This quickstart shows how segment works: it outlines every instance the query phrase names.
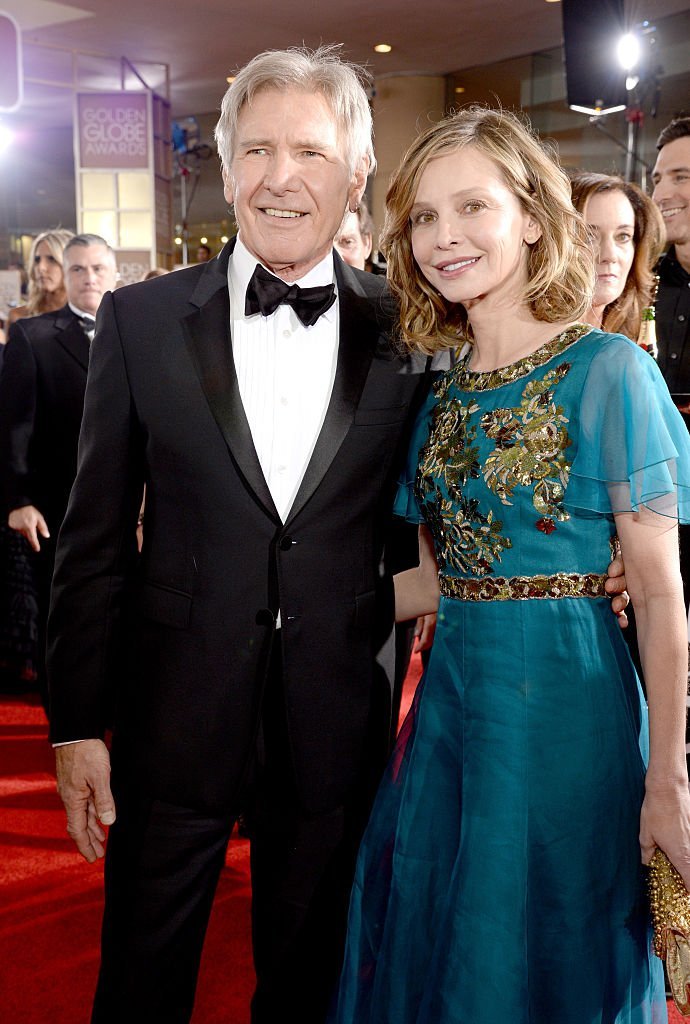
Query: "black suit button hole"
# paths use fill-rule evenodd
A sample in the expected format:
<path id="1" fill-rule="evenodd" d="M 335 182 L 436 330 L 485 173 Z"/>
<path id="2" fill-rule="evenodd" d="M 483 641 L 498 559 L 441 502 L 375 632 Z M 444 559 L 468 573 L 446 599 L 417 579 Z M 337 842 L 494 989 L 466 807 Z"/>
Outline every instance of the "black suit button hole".
<path id="1" fill-rule="evenodd" d="M 286 551 L 290 549 L 297 542 L 293 540 L 290 536 L 285 536 L 281 538 L 279 545 L 281 550 Z"/>

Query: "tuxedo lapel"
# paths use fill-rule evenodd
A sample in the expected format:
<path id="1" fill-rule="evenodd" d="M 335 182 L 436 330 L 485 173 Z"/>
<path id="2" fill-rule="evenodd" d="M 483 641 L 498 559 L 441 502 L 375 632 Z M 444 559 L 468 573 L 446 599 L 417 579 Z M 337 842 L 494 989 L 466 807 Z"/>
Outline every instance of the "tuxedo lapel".
<path id="1" fill-rule="evenodd" d="M 198 307 L 183 322 L 188 348 L 206 398 L 236 466 L 250 488 L 265 510 L 276 522 L 280 521 L 257 456 L 240 393 L 232 351 L 229 300 L 227 282 L 228 257 L 233 248 L 231 244 L 225 248 L 218 258 L 207 263 L 202 276 L 191 298 L 192 304 Z"/>
<path id="2" fill-rule="evenodd" d="M 334 252 L 339 306 L 339 342 L 336 373 L 331 397 L 323 425 L 306 471 L 288 516 L 287 524 L 301 511 L 316 490 L 333 461 L 351 426 L 366 380 L 380 332 L 380 327 L 374 316 L 372 300 L 363 292 L 350 268 Z"/>
<path id="3" fill-rule="evenodd" d="M 55 324 L 56 330 L 56 340 L 79 364 L 84 370 L 88 372 L 89 354 L 89 339 L 75 315 L 68 305 L 56 312 Z"/>

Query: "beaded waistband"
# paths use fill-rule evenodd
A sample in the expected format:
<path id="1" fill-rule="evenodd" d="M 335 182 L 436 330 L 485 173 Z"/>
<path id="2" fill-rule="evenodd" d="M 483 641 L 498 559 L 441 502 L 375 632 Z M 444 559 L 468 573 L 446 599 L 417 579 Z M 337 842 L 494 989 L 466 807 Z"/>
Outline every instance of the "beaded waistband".
<path id="1" fill-rule="evenodd" d="M 465 601 L 495 601 L 572 598 L 598 598 L 607 596 L 604 585 L 607 577 L 603 574 L 556 573 L 552 575 L 547 575 L 504 577 L 488 577 L 483 579 L 461 578 L 444 575 L 439 575 L 441 595 Z"/>

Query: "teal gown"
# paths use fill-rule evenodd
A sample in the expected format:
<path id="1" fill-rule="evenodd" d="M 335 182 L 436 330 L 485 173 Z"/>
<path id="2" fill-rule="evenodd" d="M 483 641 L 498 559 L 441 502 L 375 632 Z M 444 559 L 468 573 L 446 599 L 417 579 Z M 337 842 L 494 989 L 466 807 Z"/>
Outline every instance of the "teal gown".
<path id="1" fill-rule="evenodd" d="M 350 911 L 345 961 L 333 1019 L 338 1024 L 659 1024 L 667 1020 L 661 962 L 653 955 L 638 837 L 647 750 L 646 706 L 628 651 L 603 587 L 615 532 L 613 514 L 647 505 L 664 515 L 688 521 L 690 470 L 687 431 L 652 357 L 626 339 L 577 325 L 511 366 L 487 373 L 471 372 L 464 360 L 439 380 L 419 418 L 407 476 L 397 498 L 397 513 L 427 524 L 434 539 L 442 596 L 430 662 L 387 769 L 359 855 Z"/>

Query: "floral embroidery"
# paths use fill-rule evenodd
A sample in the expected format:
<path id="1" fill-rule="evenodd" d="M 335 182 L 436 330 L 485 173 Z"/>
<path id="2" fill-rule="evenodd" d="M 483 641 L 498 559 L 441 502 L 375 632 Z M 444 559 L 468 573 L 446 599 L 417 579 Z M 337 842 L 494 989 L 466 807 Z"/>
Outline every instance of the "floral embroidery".
<path id="1" fill-rule="evenodd" d="M 492 571 L 492 563 L 500 557 L 500 552 L 511 545 L 509 540 L 501 535 L 502 523 L 494 518 L 491 510 L 486 516 L 480 512 L 478 500 L 464 497 L 462 489 L 469 479 L 479 479 L 480 471 L 476 441 L 477 425 L 468 423 L 469 417 L 480 409 L 476 403 L 465 405 L 456 398 L 437 405 L 429 440 L 420 453 L 420 462 L 416 479 L 415 490 L 425 518 L 434 539 L 439 566 L 482 576 Z M 440 481 L 445 484 L 449 497 L 445 498 L 439 486 Z"/>
<path id="2" fill-rule="evenodd" d="M 487 485 L 505 505 L 510 505 L 515 486 L 534 486 L 533 501 L 535 509 L 542 515 L 564 521 L 570 518 L 562 503 L 571 467 L 564 453 L 571 443 L 566 427 L 568 420 L 564 415 L 562 406 L 556 405 L 553 399 L 553 389 L 568 374 L 570 363 L 562 363 L 539 380 L 530 381 L 523 390 L 520 406 L 512 409 L 500 408 L 485 414 L 480 421 L 486 435 L 495 442 L 496 447 L 483 464 L 482 470 Z M 550 519 L 550 528 L 539 527 L 547 534 L 556 527 Z"/>
<path id="3" fill-rule="evenodd" d="M 518 408 L 498 408 L 479 417 L 480 407 L 471 392 L 493 389 L 522 378 L 549 361 L 592 329 L 587 325 L 577 324 L 512 366 L 485 373 L 467 371 L 467 358 L 435 383 L 436 404 L 429 438 L 421 453 L 415 485 L 416 498 L 433 537 L 440 573 L 457 572 L 475 577 L 477 581 L 493 574 L 503 552 L 512 548 L 512 540 L 503 533 L 503 523 L 492 510 L 482 511 L 479 500 L 464 493 L 469 481 L 482 479 L 503 504 L 510 507 L 515 487 L 531 487 L 533 505 L 540 517 L 535 526 L 547 536 L 556 529 L 556 522 L 570 518 L 562 503 L 571 468 L 565 454 L 571 443 L 562 406 L 554 402 L 554 390 L 569 372 L 570 364 L 564 361 L 539 379 L 526 382 Z M 479 427 L 495 446 L 482 465 L 480 458 Z M 458 397 L 458 388 L 471 394 Z"/>
<path id="4" fill-rule="evenodd" d="M 583 597 L 595 598 L 606 597 L 605 584 L 607 578 L 605 574 L 591 573 L 586 574 L 568 573 L 558 573 L 551 575 L 505 577 L 492 577 L 486 580 L 462 579 L 457 577 L 440 575 L 440 589 L 443 596 L 466 601 L 489 601 L 522 600 L 545 598 L 552 599 Z"/>
<path id="5" fill-rule="evenodd" d="M 445 484 L 452 497 L 460 497 L 460 488 L 471 478 L 478 478 L 480 474 L 476 441 L 477 425 L 468 425 L 468 418 L 479 410 L 479 406 L 473 402 L 466 406 L 456 398 L 436 406 L 429 440 L 420 453 L 418 481 L 423 493 L 436 487 L 435 481 L 440 478 Z"/>

